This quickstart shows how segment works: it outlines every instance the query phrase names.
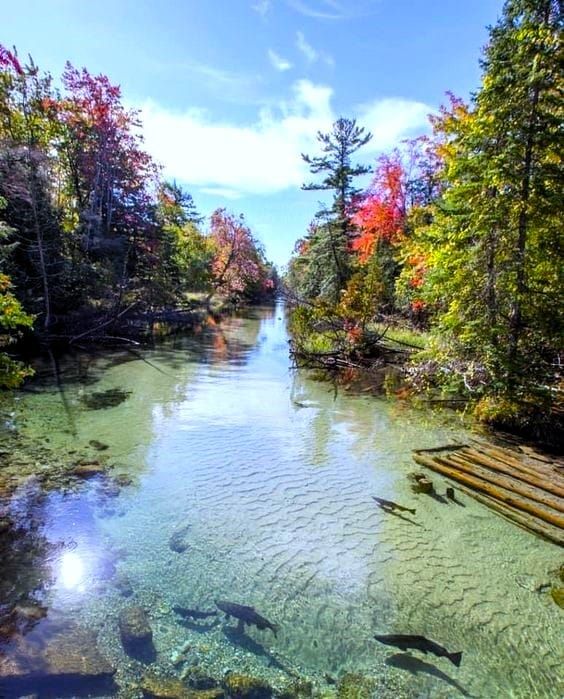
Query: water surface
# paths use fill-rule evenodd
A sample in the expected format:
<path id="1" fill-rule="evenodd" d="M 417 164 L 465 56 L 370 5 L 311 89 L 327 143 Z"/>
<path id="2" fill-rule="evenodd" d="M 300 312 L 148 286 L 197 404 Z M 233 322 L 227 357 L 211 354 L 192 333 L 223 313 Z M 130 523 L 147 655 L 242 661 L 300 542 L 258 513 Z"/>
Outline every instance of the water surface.
<path id="1" fill-rule="evenodd" d="M 561 677 L 563 614 L 547 593 L 535 591 L 562 562 L 561 549 L 520 530 L 462 494 L 458 505 L 410 492 L 408 475 L 416 470 L 410 450 L 472 439 L 456 418 L 412 410 L 403 405 L 369 396 L 349 396 L 290 369 L 283 308 L 255 309 L 191 336 L 174 338 L 151 350 L 100 355 L 86 353 L 62 359 L 58 386 L 47 363 L 30 391 L 18 395 L 9 424 L 27 438 L 70 460 L 87 455 L 112 466 L 111 475 L 126 475 L 133 481 L 117 490 L 100 477 L 91 479 L 68 491 L 52 490 L 44 497 L 34 479 L 21 484 L 7 512 L 20 526 L 9 547 L 9 563 L 0 574 L 2 604 L 39 602 L 48 612 L 26 632 L 37 634 L 50 619 L 71 619 L 95 632 L 100 653 L 115 667 L 119 696 L 136 697 L 138 680 L 146 670 L 179 676 L 191 664 L 218 678 L 231 671 L 249 672 L 282 689 L 299 676 L 312 680 L 317 693 L 335 694 L 333 680 L 350 671 L 372 679 L 375 697 L 562 697 L 564 690 Z M 171 610 L 174 604 L 211 611 L 219 598 L 250 605 L 281 628 L 277 635 L 251 627 L 241 636 L 221 617 L 188 623 Z M 120 609 L 132 604 L 144 606 L 151 620 L 156 657 L 149 666 L 127 656 L 120 645 L 117 619 Z M 462 666 L 419 653 L 404 654 L 375 642 L 373 635 L 391 633 L 425 634 L 453 651 L 463 651 Z M 94 411 L 87 398 L 110 389 L 125 391 L 125 401 Z M 417 509 L 396 517 L 377 508 L 373 494 Z M 171 550 L 170 536 L 181 531 L 184 552 Z M 433 475 L 439 494 L 446 484 Z M 176 663 L 178 650 L 185 650 L 185 661 Z M 101 451 L 90 444 L 93 440 L 109 447 Z"/>

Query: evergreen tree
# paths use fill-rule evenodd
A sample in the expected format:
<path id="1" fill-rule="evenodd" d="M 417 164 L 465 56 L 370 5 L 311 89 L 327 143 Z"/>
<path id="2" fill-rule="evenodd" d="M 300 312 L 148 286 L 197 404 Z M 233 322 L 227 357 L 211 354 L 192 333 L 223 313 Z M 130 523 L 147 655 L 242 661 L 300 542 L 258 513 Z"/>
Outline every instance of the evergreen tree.
<path id="1" fill-rule="evenodd" d="M 562 106 L 560 74 L 562 15 L 558 0 L 507 0 L 499 23 L 492 29 L 482 65 L 484 71 L 482 85 L 469 110 L 457 101 L 435 121 L 436 132 L 443 137 L 447 189 L 424 236 L 428 254 L 427 297 L 439 308 L 438 325 L 444 351 L 462 361 L 461 367 L 480 365 L 488 374 L 480 380 L 482 390 L 527 400 L 555 378 L 556 355 L 562 335 L 562 306 L 558 298 L 562 284 L 562 244 L 560 222 L 562 167 Z"/>
<path id="2" fill-rule="evenodd" d="M 364 132 L 364 128 L 356 126 L 356 120 L 341 118 L 334 122 L 332 132 L 325 134 L 319 132 L 317 136 L 323 155 L 314 157 L 302 153 L 302 158 L 310 167 L 311 174 L 324 174 L 322 182 L 304 184 L 301 189 L 320 191 L 326 190 L 333 191 L 333 201 L 330 210 L 325 207 L 316 215 L 319 225 L 315 226 L 315 235 L 312 239 L 311 254 L 318 252 L 323 260 L 313 265 L 315 274 L 320 274 L 320 292 L 337 301 L 339 291 L 344 288 L 350 274 L 347 250 L 355 231 L 355 227 L 351 220 L 354 209 L 354 200 L 360 191 L 353 186 L 353 178 L 370 172 L 370 167 L 351 163 L 351 156 L 371 139 L 373 135 Z"/>

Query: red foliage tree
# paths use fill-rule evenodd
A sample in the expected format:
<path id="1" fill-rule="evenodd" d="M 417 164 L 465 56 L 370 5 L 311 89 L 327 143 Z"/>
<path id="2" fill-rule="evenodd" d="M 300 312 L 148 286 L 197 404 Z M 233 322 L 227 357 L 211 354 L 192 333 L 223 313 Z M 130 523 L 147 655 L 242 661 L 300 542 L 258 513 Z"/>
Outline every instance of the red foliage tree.
<path id="1" fill-rule="evenodd" d="M 67 62 L 62 80 L 68 96 L 59 103 L 60 117 L 67 130 L 67 136 L 63 144 L 73 196 L 77 202 L 78 214 L 82 226 L 85 246 L 88 250 L 94 239 L 117 235 L 136 235 L 145 231 L 151 224 L 152 197 L 149 185 L 154 182 L 157 170 L 149 155 L 142 148 L 142 137 L 136 132 L 139 125 L 137 112 L 126 110 L 121 102 L 121 91 L 105 75 L 92 76 L 86 69 L 78 70 Z"/>
<path id="2" fill-rule="evenodd" d="M 260 252 L 250 230 L 247 226 L 242 215 L 236 217 L 221 208 L 212 213 L 210 235 L 215 252 L 212 263 L 212 271 L 215 289 L 226 295 L 243 294 L 250 285 L 260 283 L 264 274 L 264 267 L 261 262 Z"/>
<path id="3" fill-rule="evenodd" d="M 372 255 L 378 241 L 394 243 L 401 232 L 405 221 L 406 211 L 406 173 L 399 154 L 396 150 L 392 155 L 385 155 L 380 157 L 371 186 L 362 198 L 352 219 L 359 230 L 359 235 L 352 241 L 352 247 L 358 254 L 361 263 L 365 263 Z"/>

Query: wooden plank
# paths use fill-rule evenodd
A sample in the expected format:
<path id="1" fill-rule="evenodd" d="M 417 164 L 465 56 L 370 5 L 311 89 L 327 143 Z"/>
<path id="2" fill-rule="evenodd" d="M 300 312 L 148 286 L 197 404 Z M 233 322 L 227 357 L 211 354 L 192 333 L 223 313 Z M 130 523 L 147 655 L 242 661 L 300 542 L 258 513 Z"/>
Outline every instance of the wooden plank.
<path id="1" fill-rule="evenodd" d="M 440 463 L 441 459 L 437 458 L 433 459 L 422 454 L 415 454 L 414 458 L 416 462 L 426 466 L 463 484 L 486 494 L 512 507 L 530 514 L 561 529 L 564 529 L 564 516 L 552 509 L 539 503 L 533 502 L 527 498 L 515 494 L 510 490 L 488 482 L 479 477 L 466 473 L 462 473 L 456 468 Z"/>

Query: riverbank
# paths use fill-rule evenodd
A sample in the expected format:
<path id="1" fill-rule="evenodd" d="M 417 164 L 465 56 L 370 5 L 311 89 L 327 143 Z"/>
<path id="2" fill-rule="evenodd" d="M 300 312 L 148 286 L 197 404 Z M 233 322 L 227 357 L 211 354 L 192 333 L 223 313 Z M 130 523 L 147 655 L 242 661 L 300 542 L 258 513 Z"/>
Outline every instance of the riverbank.
<path id="1" fill-rule="evenodd" d="M 428 332 L 412 327 L 404 321 L 389 317 L 388 322 L 370 323 L 363 328 L 351 328 L 328 309 L 318 309 L 297 304 L 290 310 L 291 356 L 296 366 L 314 371 L 317 375 L 345 389 L 382 395 L 420 405 L 451 409 L 469 416 L 485 428 L 559 455 L 564 453 L 564 391 L 558 385 L 550 393 L 546 387 L 538 387 L 537 395 L 496 393 L 488 389 L 484 382 L 485 370 L 477 364 L 471 367 L 472 377 L 464 377 L 464 366 L 446 359 L 442 361 L 435 351 L 431 351 L 433 339 Z"/>

